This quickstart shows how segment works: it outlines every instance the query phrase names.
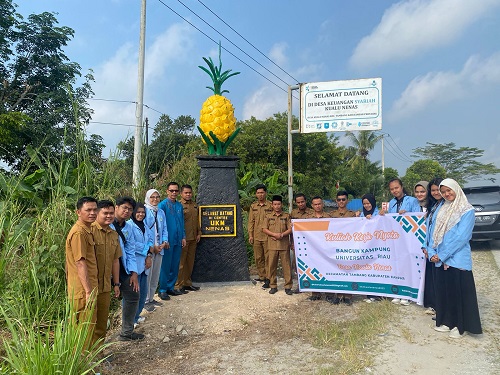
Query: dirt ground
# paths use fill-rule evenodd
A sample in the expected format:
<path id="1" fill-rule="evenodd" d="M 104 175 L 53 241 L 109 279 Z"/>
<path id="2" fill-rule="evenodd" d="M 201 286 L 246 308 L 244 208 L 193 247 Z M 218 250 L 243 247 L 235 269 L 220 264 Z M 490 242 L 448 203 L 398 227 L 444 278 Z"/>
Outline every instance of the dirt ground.
<path id="1" fill-rule="evenodd" d="M 330 322 L 352 319 L 356 312 L 364 303 L 361 296 L 356 296 L 354 306 L 335 306 L 323 301 L 306 301 L 307 293 L 289 296 L 284 293 L 281 280 L 278 293 L 271 295 L 259 286 L 248 282 L 201 284 L 202 290 L 173 298 L 145 316 L 147 320 L 136 329 L 147 336 L 142 342 L 116 342 L 107 351 L 113 355 L 101 370 L 101 375 L 148 374 L 315 374 L 323 369 L 330 368 L 340 354 L 330 348 L 315 345 L 314 333 L 317 328 Z M 481 247 L 473 252 L 475 279 L 484 334 L 476 336 L 467 336 L 458 340 L 450 339 L 447 334 L 434 332 L 432 318 L 424 313 L 424 308 L 414 304 L 398 307 L 400 313 L 385 332 L 380 332 L 375 342 L 367 343 L 367 355 L 375 355 L 374 366 L 364 369 L 364 374 L 500 374 L 500 305 L 497 298 L 500 294 L 500 272 L 490 249 Z M 108 333 L 108 342 L 116 341 L 117 327 Z"/>

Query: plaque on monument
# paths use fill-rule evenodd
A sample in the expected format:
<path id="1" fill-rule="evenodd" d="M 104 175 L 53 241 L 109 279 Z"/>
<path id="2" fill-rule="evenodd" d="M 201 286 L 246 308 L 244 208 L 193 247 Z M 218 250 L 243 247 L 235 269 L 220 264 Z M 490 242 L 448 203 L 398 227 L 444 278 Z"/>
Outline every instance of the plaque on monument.
<path id="1" fill-rule="evenodd" d="M 199 215 L 202 237 L 232 237 L 236 236 L 236 205 L 199 205 Z"/>

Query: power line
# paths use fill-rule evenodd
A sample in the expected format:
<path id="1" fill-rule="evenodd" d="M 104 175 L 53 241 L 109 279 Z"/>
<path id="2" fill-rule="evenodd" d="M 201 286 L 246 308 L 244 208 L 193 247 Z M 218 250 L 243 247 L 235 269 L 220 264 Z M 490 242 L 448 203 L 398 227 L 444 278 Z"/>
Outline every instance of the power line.
<path id="1" fill-rule="evenodd" d="M 279 85 L 263 75 L 263 74 L 259 72 L 248 64 L 235 55 L 225 47 L 220 47 L 224 50 L 242 63 L 259 75 L 281 90 L 288 94 L 288 91 L 279 86 Z M 161 0 L 157 0 L 174 13 L 179 17 L 194 28 L 216 44 L 218 44 L 214 39 L 197 27 L 181 15 L 166 4 Z M 299 98 L 294 97 L 297 99 Z"/>
<path id="2" fill-rule="evenodd" d="M 400 156 L 396 154 L 396 152 L 393 147 L 388 143 L 385 145 L 387 146 L 386 150 L 390 153 L 397 159 L 404 162 L 411 163 L 411 161 L 409 161 L 400 157 Z"/>
<path id="3" fill-rule="evenodd" d="M 180 3 L 203 22 L 216 32 L 235 47 L 256 63 L 263 68 L 272 75 L 283 83 L 289 86 L 289 84 L 271 71 L 239 47 L 224 35 L 216 29 L 201 17 L 195 12 L 187 6 L 180 0 L 176 0 Z"/>
<path id="4" fill-rule="evenodd" d="M 131 124 L 115 123 L 107 122 L 93 121 L 89 121 L 88 124 L 101 124 L 115 126 L 134 127 L 137 125 Z M 154 130 L 154 128 L 149 126 L 147 127 L 143 125 L 141 126 L 144 128 L 148 128 L 146 129 Z"/>
<path id="5" fill-rule="evenodd" d="M 387 142 L 387 146 L 392 148 L 392 153 L 391 150 L 389 150 L 394 156 L 403 161 L 412 163 L 413 161 L 402 151 L 389 133 L 384 132 L 380 132 L 384 138 L 388 139 L 387 140 L 392 142 L 392 146 L 391 143 Z"/>
<path id="6" fill-rule="evenodd" d="M 105 99 L 103 98 L 87 98 L 87 100 L 104 101 L 111 102 L 126 103 L 137 104 L 137 102 L 136 101 L 126 100 Z M 146 104 L 143 104 L 143 106 L 160 114 L 164 114 L 164 112 L 162 112 L 153 108 Z"/>
<path id="7" fill-rule="evenodd" d="M 251 46 L 274 65 L 291 78 L 296 82 L 300 82 L 299 81 L 283 69 L 278 65 L 275 62 L 262 52 L 255 46 L 227 23 L 220 17 L 207 6 L 200 0 L 197 1 L 201 4 L 214 15 L 222 22 Z"/>
<path id="8" fill-rule="evenodd" d="M 389 133 L 388 135 L 389 137 L 393 143 L 397 148 L 400 152 L 401 155 L 409 162 L 413 162 L 401 149 Z"/>

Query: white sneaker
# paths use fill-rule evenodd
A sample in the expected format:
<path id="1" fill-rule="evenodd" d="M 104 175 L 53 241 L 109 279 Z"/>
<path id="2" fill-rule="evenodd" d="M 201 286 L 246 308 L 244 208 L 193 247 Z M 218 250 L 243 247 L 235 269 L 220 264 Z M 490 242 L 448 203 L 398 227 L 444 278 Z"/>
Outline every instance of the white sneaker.
<path id="1" fill-rule="evenodd" d="M 401 299 L 400 304 L 404 306 L 406 306 L 410 305 L 410 301 L 405 299 Z"/>
<path id="2" fill-rule="evenodd" d="M 442 326 L 438 326 L 434 327 L 434 331 L 435 330 L 439 332 L 450 332 L 450 328 L 449 327 L 445 325 L 440 325 Z"/>
<path id="3" fill-rule="evenodd" d="M 143 316 L 140 316 L 137 321 L 138 324 L 142 323 L 147 319 Z"/>
<path id="4" fill-rule="evenodd" d="M 454 327 L 450 332 L 449 336 L 450 338 L 459 339 L 465 336 L 466 332 L 465 332 L 462 334 L 461 335 L 457 327 Z"/>
<path id="5" fill-rule="evenodd" d="M 395 304 L 399 304 L 401 303 L 401 299 L 397 298 L 393 298 L 391 302 Z"/>

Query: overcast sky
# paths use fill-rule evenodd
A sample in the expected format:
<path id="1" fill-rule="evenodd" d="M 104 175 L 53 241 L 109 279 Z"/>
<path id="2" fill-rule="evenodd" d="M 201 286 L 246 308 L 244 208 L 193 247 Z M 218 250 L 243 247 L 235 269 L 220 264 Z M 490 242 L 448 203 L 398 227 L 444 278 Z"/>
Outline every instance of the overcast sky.
<path id="1" fill-rule="evenodd" d="M 217 59 L 217 45 L 173 12 L 170 7 L 245 62 L 243 63 L 223 50 L 223 68 L 242 72 L 224 84 L 239 119 L 264 118 L 287 110 L 287 86 L 299 82 L 314 82 L 379 77 L 383 80 L 383 132 L 390 135 L 385 144 L 385 165 L 396 168 L 403 175 L 412 162 L 412 149 L 423 146 L 426 142 L 441 143 L 454 142 L 459 146 L 479 147 L 485 151 L 482 162 L 492 162 L 500 167 L 500 22 L 500 0 L 411 0 L 407 1 L 371 0 L 274 0 L 200 0 L 182 0 L 194 13 L 175 0 L 148 0 L 147 11 L 145 97 L 145 115 L 154 126 L 161 112 L 171 116 L 188 115 L 198 118 L 202 103 L 209 95 L 210 78 L 198 68 L 204 55 Z M 93 86 L 96 99 L 136 101 L 140 10 L 141 0 L 31 0 L 22 2 L 18 10 L 23 16 L 44 11 L 56 12 L 60 24 L 75 29 L 75 37 L 66 49 L 68 57 L 82 66 L 84 74 L 92 68 L 96 81 Z M 134 132 L 135 104 L 94 100 L 89 102 L 95 111 L 89 132 L 103 135 L 108 153 L 121 140 Z M 381 160 L 380 145 L 371 155 L 371 160 Z M 221 19 L 261 51 L 256 50 L 221 21 Z M 342 144 L 346 143 L 342 133 L 337 133 Z M 296 100 L 293 105 L 298 110 L 299 104 Z"/>

